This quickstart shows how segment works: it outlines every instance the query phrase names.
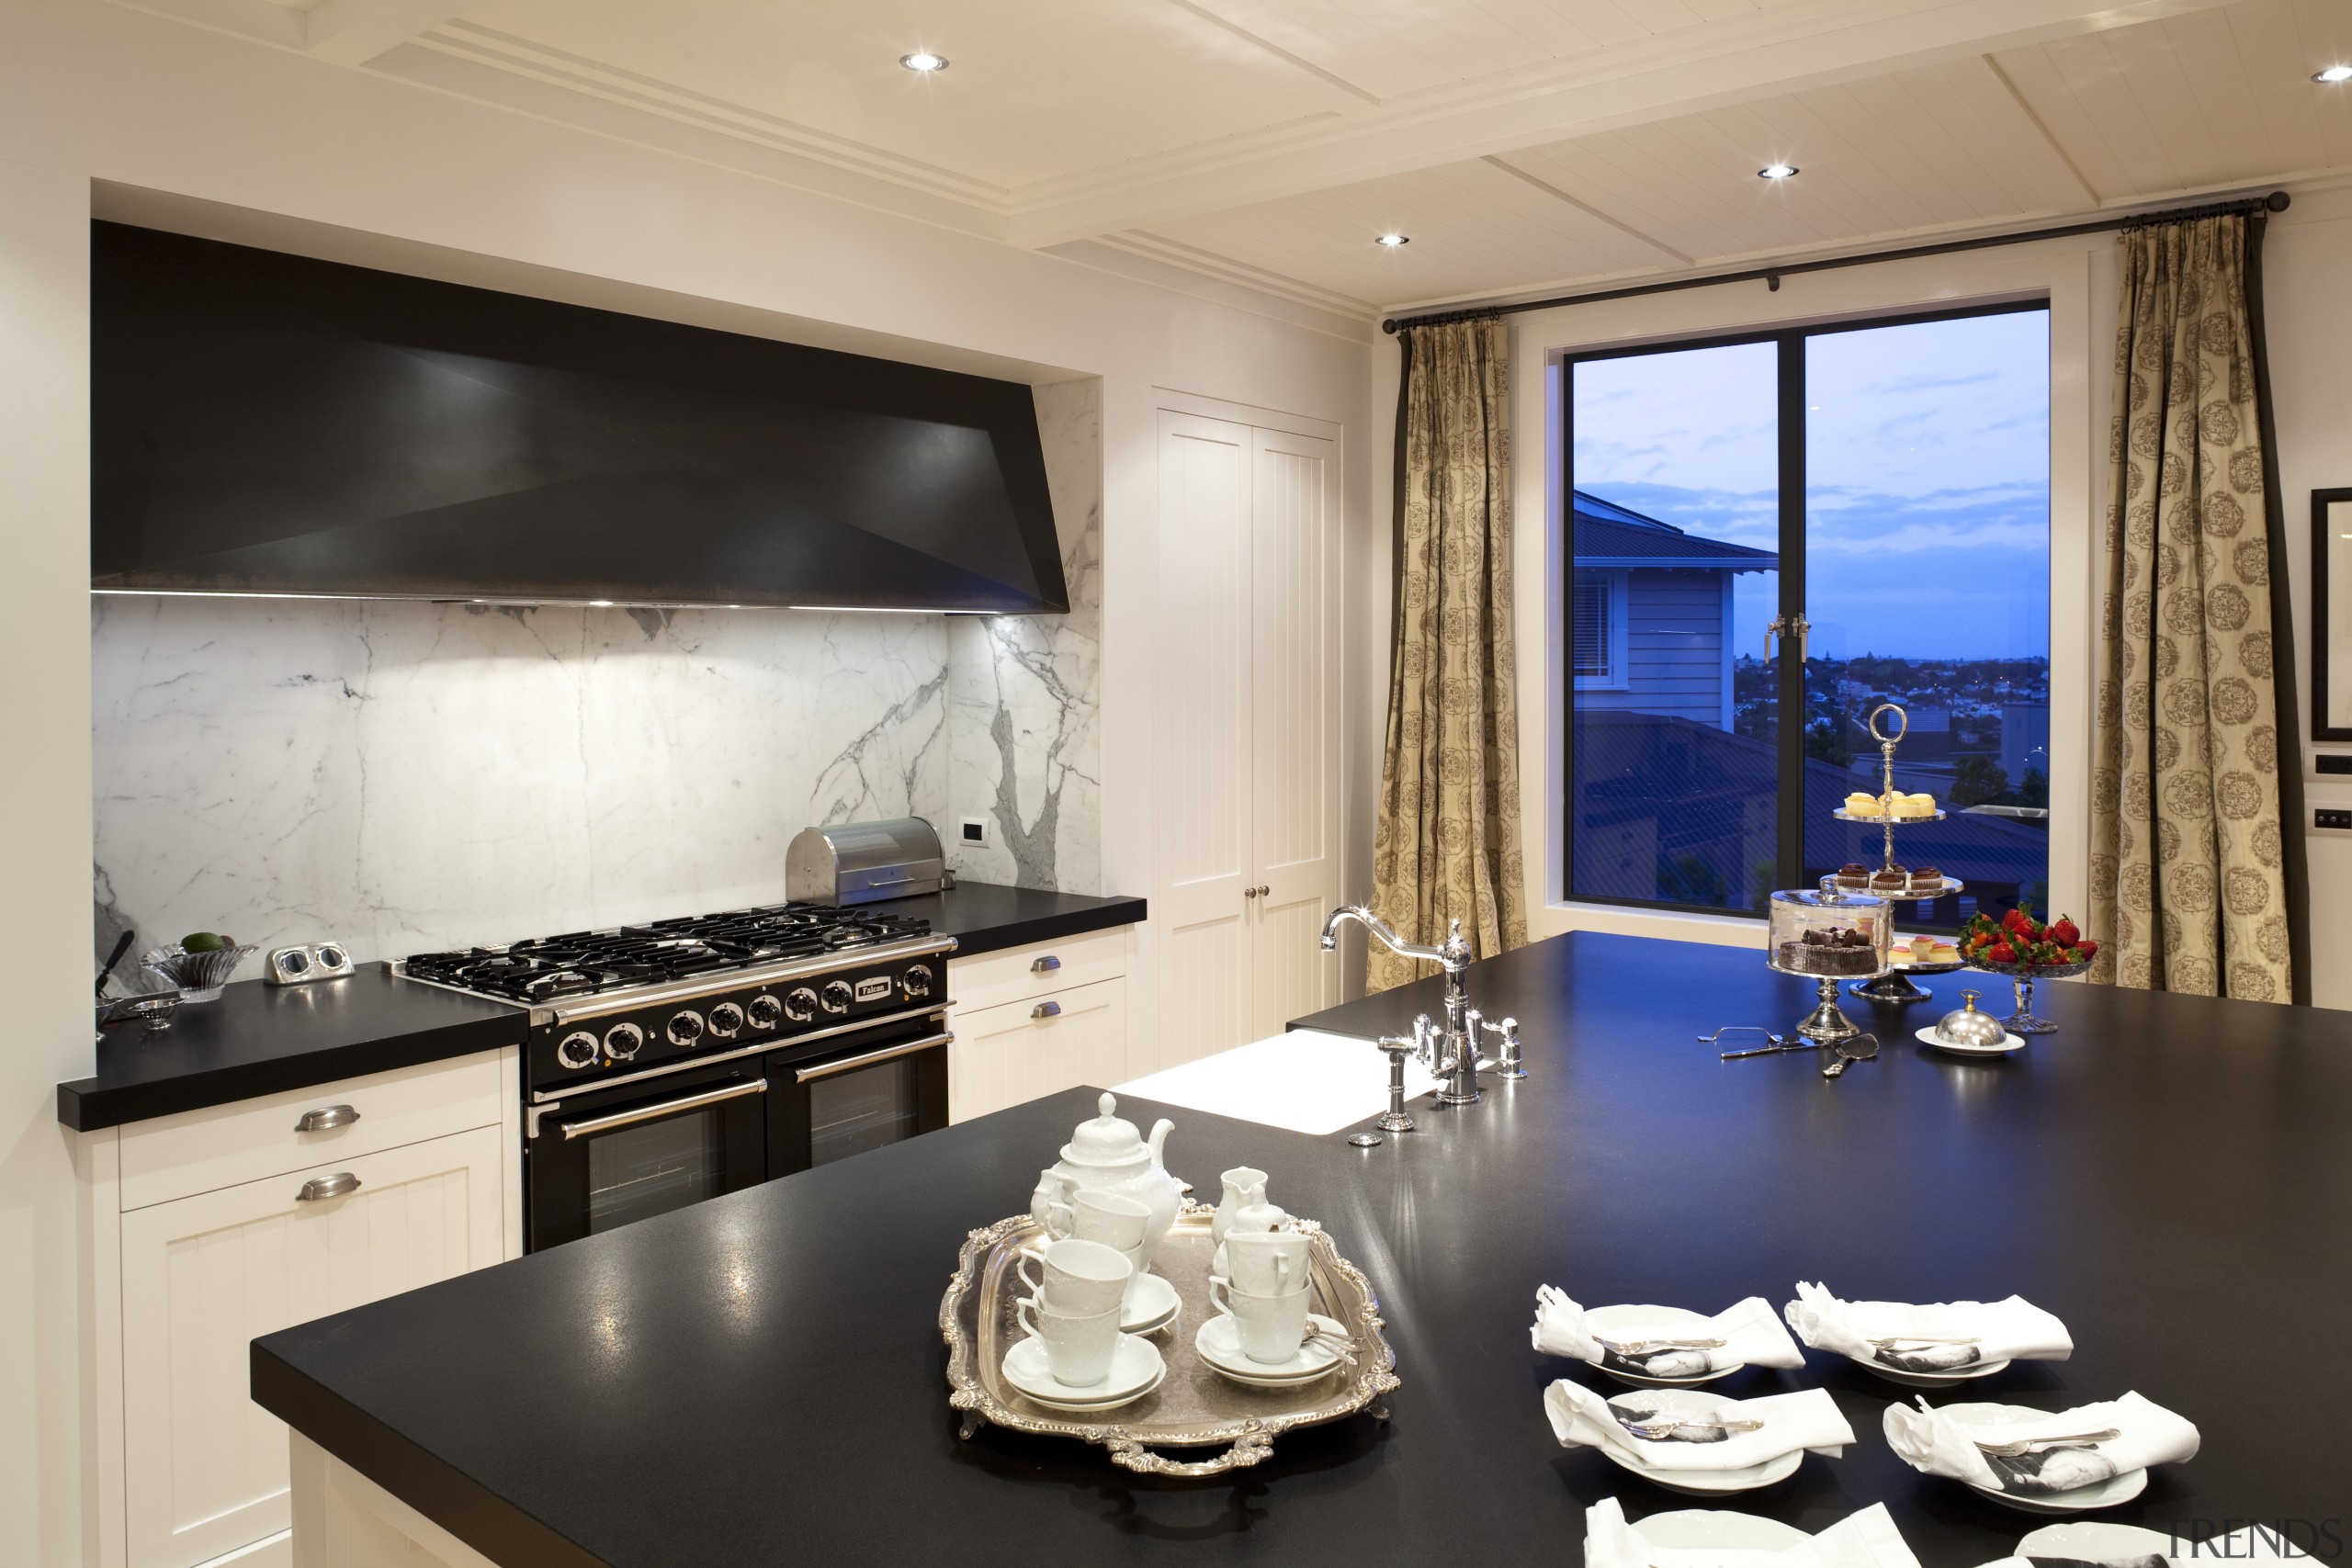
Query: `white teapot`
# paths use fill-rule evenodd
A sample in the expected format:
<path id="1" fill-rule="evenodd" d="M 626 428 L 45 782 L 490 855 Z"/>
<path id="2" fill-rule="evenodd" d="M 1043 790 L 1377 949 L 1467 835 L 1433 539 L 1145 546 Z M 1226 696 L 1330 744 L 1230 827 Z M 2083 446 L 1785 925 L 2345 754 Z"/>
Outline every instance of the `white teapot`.
<path id="1" fill-rule="evenodd" d="M 1118 1194 L 1140 1202 L 1151 1211 L 1138 1267 L 1147 1265 L 1182 1208 L 1182 1190 L 1162 1165 L 1162 1149 L 1173 1123 L 1165 1118 L 1157 1122 L 1147 1144 L 1132 1123 L 1115 1116 L 1115 1096 L 1106 1092 L 1099 1099 L 1100 1116 L 1078 1124 L 1057 1164 L 1043 1172 L 1033 1195 L 1031 1213 L 1043 1226 L 1054 1227 L 1053 1212 L 1078 1192 L 1094 1190 Z"/>

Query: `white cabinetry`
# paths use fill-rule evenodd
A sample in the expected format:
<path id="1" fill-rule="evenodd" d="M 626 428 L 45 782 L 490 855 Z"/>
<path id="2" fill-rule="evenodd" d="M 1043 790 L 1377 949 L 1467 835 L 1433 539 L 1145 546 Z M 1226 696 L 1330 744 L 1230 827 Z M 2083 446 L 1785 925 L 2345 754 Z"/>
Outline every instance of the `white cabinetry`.
<path id="1" fill-rule="evenodd" d="M 1131 929 L 1122 928 L 950 962 L 951 1030 L 956 1037 L 949 1049 L 950 1121 L 957 1122 L 1086 1083 L 1109 1087 L 1128 1078 L 1125 993 Z"/>
<path id="2" fill-rule="evenodd" d="M 1165 409 L 1160 415 L 1160 558 L 1167 668 L 1158 771 L 1163 782 L 1161 877 L 1152 899 L 1165 912 L 1162 995 L 1180 999 L 1159 1019 L 1161 1068 L 1275 1033 L 1289 1020 L 1338 1001 L 1339 965 L 1318 949 L 1320 927 L 1339 896 L 1339 468 L 1336 439 Z"/>
<path id="3" fill-rule="evenodd" d="M 126 1568 L 187 1568 L 228 1558 L 238 1568 L 270 1568 L 290 1562 L 287 1430 L 249 1399 L 249 1342 L 256 1337 L 489 1265 L 520 1252 L 516 1053 L 505 1050 L 201 1111 L 86 1135 L 96 1224 L 103 1562 Z"/>

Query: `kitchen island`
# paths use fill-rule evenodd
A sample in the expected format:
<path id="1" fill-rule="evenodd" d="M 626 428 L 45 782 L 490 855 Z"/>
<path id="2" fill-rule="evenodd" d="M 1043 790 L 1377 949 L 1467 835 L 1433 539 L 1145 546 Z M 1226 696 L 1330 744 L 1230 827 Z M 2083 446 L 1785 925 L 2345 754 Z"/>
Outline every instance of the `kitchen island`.
<path id="1" fill-rule="evenodd" d="M 1167 1163 L 1210 1198 L 1221 1168 L 1248 1162 L 1271 1172 L 1273 1201 L 1321 1221 L 1377 1290 L 1402 1382 L 1385 1425 L 1363 1417 L 1280 1438 L 1268 1463 L 1207 1482 L 1136 1477 L 1091 1447 L 989 1429 L 959 1442 L 935 1314 L 965 1232 L 1013 1212 L 1095 1096 L 1077 1090 L 277 1334 L 254 1345 L 254 1398 L 296 1428 L 297 1524 L 365 1564 L 408 1535 L 452 1563 L 1132 1562 L 1199 1556 L 1285 1564 L 1410 1561 L 1575 1562 L 1586 1506 L 1614 1494 L 1634 1517 L 1690 1504 L 1552 1438 L 1539 1397 L 1569 1366 L 1529 1348 L 1534 1288 L 1548 1281 L 1586 1303 L 1656 1302 L 1714 1312 L 1750 1293 L 1781 1303 L 1803 1278 L 1853 1300 L 2026 1297 L 2065 1319 L 2079 1348 L 2068 1362 L 2013 1364 L 1966 1394 L 2054 1408 L 2137 1391 L 2199 1424 L 2204 1450 L 2103 1518 L 2216 1533 L 2249 1519 L 2341 1521 L 2352 1478 L 2352 1368 L 2340 1357 L 2352 1176 L 2336 1145 L 2352 1110 L 2352 1020 L 2339 1013 L 2060 986 L 2036 998 L 2063 1029 L 2007 1060 L 1958 1061 L 1918 1047 L 1906 1032 L 1956 1003 L 1961 976 L 1930 982 L 1939 1000 L 1884 1019 L 1885 1053 L 1831 1083 L 1809 1054 L 1724 1063 L 1694 1036 L 1734 1022 L 1788 1028 L 1812 996 L 1747 951 L 1578 934 L 1474 966 L 1472 1001 L 1521 1020 L 1531 1077 L 1456 1111 L 1414 1102 L 1420 1129 L 1372 1148 L 1178 1110 Z M 1804 1371 L 1746 1371 L 1714 1387 L 1736 1396 L 1826 1386 L 1861 1439 L 1838 1461 L 1810 1455 L 1790 1481 L 1722 1503 L 1814 1530 L 1883 1499 L 1928 1568 L 1964 1568 L 2005 1555 L 2038 1522 L 1903 1466 L 1879 1435 L 1883 1409 L 1909 1393 L 1817 1352 Z M 1392 1032 L 1436 995 L 1424 984 L 1305 1021 L 1339 1032 Z"/>

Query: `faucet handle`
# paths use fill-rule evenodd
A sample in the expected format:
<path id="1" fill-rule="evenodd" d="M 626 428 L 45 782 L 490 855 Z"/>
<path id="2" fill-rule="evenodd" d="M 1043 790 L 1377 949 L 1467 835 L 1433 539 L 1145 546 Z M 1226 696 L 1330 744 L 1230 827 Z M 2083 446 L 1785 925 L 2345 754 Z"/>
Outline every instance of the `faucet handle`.
<path id="1" fill-rule="evenodd" d="M 1499 1077 L 1510 1079 L 1521 1079 L 1527 1076 L 1523 1066 L 1518 1020 L 1506 1016 L 1498 1024 L 1477 1016 L 1476 1025 L 1498 1036 L 1501 1043 L 1501 1055 L 1495 1066 Z"/>

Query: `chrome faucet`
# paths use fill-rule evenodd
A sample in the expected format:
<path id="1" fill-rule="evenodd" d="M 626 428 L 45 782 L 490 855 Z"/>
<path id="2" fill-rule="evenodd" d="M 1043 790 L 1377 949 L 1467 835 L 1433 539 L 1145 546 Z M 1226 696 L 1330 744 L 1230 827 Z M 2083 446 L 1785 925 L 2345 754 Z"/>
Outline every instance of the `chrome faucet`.
<path id="1" fill-rule="evenodd" d="M 1441 1029 L 1423 1015 L 1415 1020 L 1412 1054 L 1444 1081 L 1436 1098 L 1441 1106 L 1473 1104 L 1482 1097 L 1477 1075 L 1482 1068 L 1496 1067 L 1507 1077 L 1524 1078 L 1516 1020 L 1507 1018 L 1499 1024 L 1490 1023 L 1468 1005 L 1465 974 L 1474 954 L 1456 920 L 1451 921 L 1448 940 L 1440 947 L 1404 942 L 1388 924 L 1363 906 L 1344 906 L 1335 909 L 1328 919 L 1319 942 L 1325 952 L 1336 950 L 1339 927 L 1349 919 L 1363 924 L 1373 937 L 1399 956 L 1439 964 L 1444 976 L 1444 1022 Z M 1500 1064 L 1481 1060 L 1476 1039 L 1482 1029 L 1500 1036 L 1505 1050 Z M 1392 1100 L 1401 1100 L 1402 1054 L 1392 1050 Z M 1391 1108 L 1401 1121 L 1401 1104 Z M 1391 1042 L 1382 1041 L 1383 1049 L 1392 1049 Z"/>

